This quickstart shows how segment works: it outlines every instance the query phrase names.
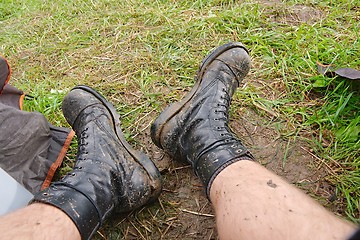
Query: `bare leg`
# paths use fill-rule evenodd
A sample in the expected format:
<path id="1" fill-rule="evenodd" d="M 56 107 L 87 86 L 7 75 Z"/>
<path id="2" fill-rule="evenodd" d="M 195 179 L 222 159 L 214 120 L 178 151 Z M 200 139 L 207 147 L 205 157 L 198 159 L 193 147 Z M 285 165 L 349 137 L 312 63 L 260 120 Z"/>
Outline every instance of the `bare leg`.
<path id="1" fill-rule="evenodd" d="M 354 232 L 355 228 L 352 224 L 338 218 L 295 187 L 289 184 L 275 174 L 255 162 L 249 161 L 239 161 L 225 168 L 215 179 L 211 187 L 210 194 L 210 198 L 215 210 L 217 218 L 217 225 L 220 239 L 322 239 L 346 239 Z"/>
<path id="2" fill-rule="evenodd" d="M 65 239 L 72 240 L 80 240 L 81 238 L 78 230 L 76 226 L 73 222 L 64 212 L 57 208 L 46 204 L 36 203 L 7 215 L 0 218 L 0 238 L 4 240 L 23 239 L 21 240 L 36 239 L 40 240 L 44 239 L 61 240 Z"/>

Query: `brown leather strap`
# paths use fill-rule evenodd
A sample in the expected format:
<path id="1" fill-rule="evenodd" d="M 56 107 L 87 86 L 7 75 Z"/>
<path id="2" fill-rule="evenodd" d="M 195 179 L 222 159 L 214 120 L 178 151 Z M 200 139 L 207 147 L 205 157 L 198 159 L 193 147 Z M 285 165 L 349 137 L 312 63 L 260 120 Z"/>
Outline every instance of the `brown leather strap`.
<path id="1" fill-rule="evenodd" d="M 4 87 L 9 80 L 11 75 L 11 69 L 7 61 L 4 57 L 0 56 L 0 94 L 1 94 Z"/>

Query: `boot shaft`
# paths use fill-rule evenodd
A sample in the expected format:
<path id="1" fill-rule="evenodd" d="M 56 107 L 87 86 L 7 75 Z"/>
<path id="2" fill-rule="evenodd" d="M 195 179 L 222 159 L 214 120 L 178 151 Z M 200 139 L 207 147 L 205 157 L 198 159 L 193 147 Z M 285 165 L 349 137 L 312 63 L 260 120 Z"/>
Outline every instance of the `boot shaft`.
<path id="1" fill-rule="evenodd" d="M 166 151 L 170 156 L 176 160 L 187 162 L 191 164 L 195 172 L 200 178 L 206 187 L 208 195 L 213 178 L 224 168 L 234 162 L 245 159 L 252 160 L 253 158 L 247 149 L 243 146 L 241 142 L 229 128 L 229 111 L 231 99 L 236 89 L 248 72 L 250 68 L 250 58 L 246 49 L 239 43 L 230 43 L 221 46 L 207 56 L 203 61 L 198 72 L 195 85 L 182 101 L 173 104 L 166 108 L 154 122 L 151 129 L 151 135 L 155 144 Z"/>

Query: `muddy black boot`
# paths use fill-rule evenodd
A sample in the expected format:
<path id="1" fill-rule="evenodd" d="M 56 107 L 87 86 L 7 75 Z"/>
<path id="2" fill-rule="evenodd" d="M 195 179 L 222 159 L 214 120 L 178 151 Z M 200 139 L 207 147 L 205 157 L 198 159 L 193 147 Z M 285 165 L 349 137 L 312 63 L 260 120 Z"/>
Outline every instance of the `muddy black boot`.
<path id="1" fill-rule="evenodd" d="M 155 165 L 147 156 L 132 149 L 126 141 L 121 131 L 119 116 L 113 106 L 94 90 L 86 86 L 77 86 L 64 99 L 62 107 L 64 115 L 77 134 L 78 140 L 78 152 L 74 170 L 61 180 L 52 184 L 49 188 L 35 195 L 33 202 L 40 202 L 52 205 L 64 211 L 75 223 L 83 239 L 89 239 L 107 218 L 115 213 L 129 212 L 156 199 L 161 192 L 161 176 Z"/>
<path id="2" fill-rule="evenodd" d="M 217 48 L 204 59 L 196 77 L 196 82 L 192 90 L 179 102 L 172 104 L 164 110 L 154 122 L 151 128 L 151 136 L 154 143 L 159 147 L 166 151 L 175 160 L 190 162 L 196 174 L 202 181 L 206 188 L 206 193 L 208 197 L 212 182 L 219 172 L 232 163 L 242 160 L 253 160 L 253 157 L 229 128 L 228 123 L 228 115 L 230 103 L 232 96 L 242 80 L 248 72 L 250 67 L 250 58 L 246 49 L 241 43 L 229 43 Z"/>

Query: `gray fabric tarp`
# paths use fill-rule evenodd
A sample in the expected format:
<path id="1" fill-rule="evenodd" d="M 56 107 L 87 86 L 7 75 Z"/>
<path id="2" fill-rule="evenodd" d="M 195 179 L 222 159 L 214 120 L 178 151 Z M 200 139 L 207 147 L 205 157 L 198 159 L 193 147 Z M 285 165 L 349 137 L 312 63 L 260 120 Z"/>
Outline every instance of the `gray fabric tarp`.
<path id="1" fill-rule="evenodd" d="M 8 79 L 0 79 L 0 90 L 3 89 L 2 94 L 0 91 L 0 167 L 7 172 L 16 180 L 32 193 L 36 193 L 43 188 L 49 185 L 55 173 L 56 169 L 60 166 L 72 139 L 74 132 L 67 128 L 52 126 L 42 114 L 37 112 L 27 112 L 21 110 L 24 93 L 20 90 L 7 84 L 10 72 L 10 68 L 6 68 L 3 64 L 8 62 L 0 57 L 0 73 L 0 77 Z M 9 69 L 7 73 L 1 72 L 7 69 Z"/>

